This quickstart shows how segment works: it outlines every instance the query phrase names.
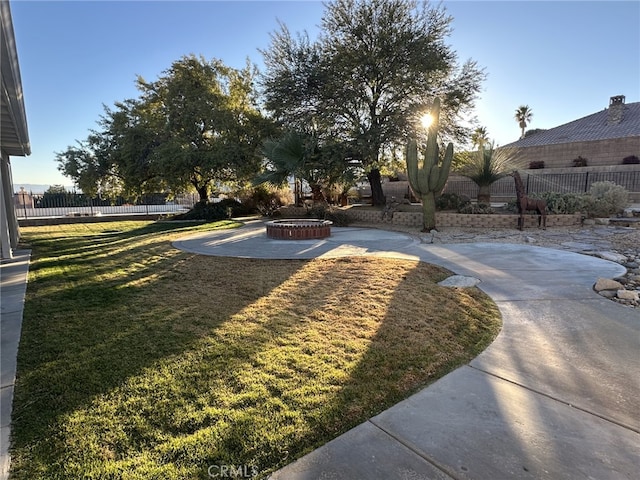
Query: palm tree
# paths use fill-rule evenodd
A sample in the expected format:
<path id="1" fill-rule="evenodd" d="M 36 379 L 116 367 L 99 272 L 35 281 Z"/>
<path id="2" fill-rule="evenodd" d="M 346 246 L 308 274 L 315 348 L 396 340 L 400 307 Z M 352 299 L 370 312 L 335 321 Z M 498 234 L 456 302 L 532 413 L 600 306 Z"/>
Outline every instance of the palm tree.
<path id="1" fill-rule="evenodd" d="M 472 143 L 474 147 L 477 146 L 481 149 L 483 148 L 485 144 L 489 141 L 488 134 L 486 127 L 479 127 L 474 130 L 471 136 Z"/>
<path id="2" fill-rule="evenodd" d="M 477 196 L 478 203 L 490 204 L 491 196 L 491 185 L 505 176 L 512 168 L 510 161 L 512 151 L 503 148 L 496 150 L 492 142 L 487 146 L 483 146 L 476 152 L 472 155 L 471 159 L 462 169 L 460 173 L 473 181 L 479 187 L 478 198 Z"/>
<path id="3" fill-rule="evenodd" d="M 317 139 L 312 135 L 295 132 L 290 132 L 278 139 L 268 139 L 263 143 L 262 152 L 268 162 L 268 169 L 254 180 L 254 184 L 268 183 L 278 186 L 284 184 L 290 176 L 306 181 L 311 189 L 314 203 L 327 203 L 325 193 L 334 187 L 345 184 L 348 190 L 354 180 L 352 170 L 345 161 L 339 146 L 330 143 L 323 146 L 319 145 Z"/>
<path id="4" fill-rule="evenodd" d="M 521 140 L 525 135 L 525 129 L 530 122 L 533 115 L 532 111 L 528 105 L 522 105 L 515 111 L 515 119 L 518 123 L 521 129 Z"/>

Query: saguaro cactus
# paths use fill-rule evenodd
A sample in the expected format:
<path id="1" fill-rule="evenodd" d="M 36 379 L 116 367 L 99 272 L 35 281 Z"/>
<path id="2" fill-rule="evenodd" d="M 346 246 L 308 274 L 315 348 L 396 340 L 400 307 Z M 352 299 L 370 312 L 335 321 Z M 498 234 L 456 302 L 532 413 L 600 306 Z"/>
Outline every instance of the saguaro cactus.
<path id="1" fill-rule="evenodd" d="M 406 158 L 409 181 L 414 193 L 422 199 L 423 219 L 423 231 L 430 231 L 436 228 L 435 207 L 435 199 L 440 193 L 444 187 L 449 173 L 453 156 L 453 143 L 448 144 L 443 160 L 440 163 L 437 137 L 439 122 L 440 100 L 436 97 L 431 109 L 433 120 L 428 129 L 427 145 L 422 166 L 418 165 L 417 141 L 411 139 L 408 144 Z"/>

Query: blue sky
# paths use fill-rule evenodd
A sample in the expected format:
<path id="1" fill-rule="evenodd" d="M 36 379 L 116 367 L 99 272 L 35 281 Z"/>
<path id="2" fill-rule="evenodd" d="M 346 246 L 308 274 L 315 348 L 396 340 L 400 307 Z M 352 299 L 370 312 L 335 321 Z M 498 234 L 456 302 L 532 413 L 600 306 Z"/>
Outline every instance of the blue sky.
<path id="1" fill-rule="evenodd" d="M 134 83 L 137 74 L 151 81 L 181 56 L 192 53 L 221 59 L 226 65 L 241 68 L 248 58 L 262 68 L 262 56 L 258 50 L 268 48 L 270 33 L 277 31 L 279 19 L 293 32 L 307 30 L 313 38 L 317 33 L 324 8 L 320 1 L 58 1 L 11 0 L 11 6 L 21 71 L 32 151 L 32 156 L 12 159 L 13 176 L 16 189 L 22 184 L 73 184 L 58 172 L 54 154 L 85 138 L 103 111 L 102 105 L 138 96 Z M 472 57 L 489 74 L 476 109 L 476 116 L 498 145 L 517 140 L 520 130 L 513 118 L 516 108 L 525 103 L 533 110 L 532 128 L 551 128 L 606 108 L 611 95 L 625 95 L 627 103 L 640 101 L 640 2 L 631 0 L 618 2 L 572 1 L 450 1 L 442 2 L 454 19 L 449 42 L 458 53 L 460 62 Z"/>

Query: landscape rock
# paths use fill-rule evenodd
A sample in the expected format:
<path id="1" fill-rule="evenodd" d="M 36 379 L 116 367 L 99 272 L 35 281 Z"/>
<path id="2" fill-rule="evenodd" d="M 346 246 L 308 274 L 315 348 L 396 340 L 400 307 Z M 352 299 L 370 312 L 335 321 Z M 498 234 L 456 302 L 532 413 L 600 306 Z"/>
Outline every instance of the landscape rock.
<path id="1" fill-rule="evenodd" d="M 637 302 L 640 300 L 640 292 L 637 291 L 627 290 L 622 289 L 617 291 L 617 298 L 624 300 L 627 300 Z"/>
<path id="2" fill-rule="evenodd" d="M 599 293 L 608 290 L 615 291 L 625 288 L 621 283 L 611 279 L 599 278 L 594 286 L 594 290 Z"/>
<path id="3" fill-rule="evenodd" d="M 573 242 L 562 242 L 561 245 L 569 249 L 580 251 L 592 251 L 596 250 L 596 248 L 593 244 L 581 242 L 575 242 L 571 241 Z"/>
<path id="4" fill-rule="evenodd" d="M 611 299 L 615 299 L 617 296 L 617 291 L 615 290 L 603 290 L 597 293 L 600 293 L 598 294 L 606 298 Z"/>
<path id="5" fill-rule="evenodd" d="M 448 287 L 471 287 L 475 286 L 480 283 L 480 279 L 471 276 L 453 275 L 442 281 L 438 283 L 438 285 Z"/>
<path id="6" fill-rule="evenodd" d="M 607 260 L 621 264 L 627 262 L 627 256 L 615 252 L 607 251 L 600 251 L 595 253 L 595 256 Z"/>

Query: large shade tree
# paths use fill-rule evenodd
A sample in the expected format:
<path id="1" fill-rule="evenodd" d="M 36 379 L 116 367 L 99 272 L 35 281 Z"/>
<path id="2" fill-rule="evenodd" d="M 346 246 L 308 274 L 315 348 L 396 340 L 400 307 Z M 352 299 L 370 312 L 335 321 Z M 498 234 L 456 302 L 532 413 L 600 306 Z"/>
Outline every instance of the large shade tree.
<path id="1" fill-rule="evenodd" d="M 312 124 L 328 138 L 335 138 L 350 146 L 352 157 L 361 160 L 372 188 L 373 204 L 384 204 L 380 171 L 383 160 L 382 152 L 404 144 L 407 137 L 424 138 L 426 132 L 420 132 L 418 119 L 436 95 L 443 99 L 441 128 L 443 139 L 463 141 L 470 133 L 459 120 L 468 116 L 485 74 L 471 59 L 460 65 L 456 54 L 446 42 L 452 19 L 443 8 L 412 0 L 336 0 L 327 4 L 318 40 L 312 42 L 307 34 L 291 35 L 284 25 L 272 35 L 270 48 L 263 52 L 266 68 L 263 80 L 265 106 L 280 121 L 298 130 Z"/>
<path id="2" fill-rule="evenodd" d="M 164 123 L 164 139 L 156 149 L 157 169 L 161 171 L 168 184 L 174 189 L 181 189 L 190 185 L 198 192 L 201 202 L 207 202 L 212 186 L 237 181 L 255 174 L 259 165 L 258 149 L 262 138 L 261 131 L 266 125 L 255 106 L 255 99 L 252 94 L 253 69 L 249 66 L 240 71 L 227 67 L 217 60 L 208 61 L 190 55 L 177 61 L 154 82 L 138 81 L 144 103 L 150 105 L 151 113 Z"/>
<path id="3" fill-rule="evenodd" d="M 227 67 L 218 60 L 208 60 L 191 55 L 177 60 L 152 83 L 138 77 L 139 98 L 117 103 L 114 109 L 108 109 L 99 122 L 100 128 L 92 132 L 86 141 L 57 155 L 60 170 L 75 180 L 85 192 L 103 188 L 105 183 L 126 192 L 137 186 L 139 193 L 167 188 L 177 193 L 192 188 L 198 192 L 201 202 L 206 202 L 213 188 L 221 184 L 245 180 L 253 177 L 259 169 L 261 159 L 259 147 L 263 139 L 272 133 L 272 124 L 259 113 L 253 87 L 255 69 L 248 65 L 242 71 Z"/>
<path id="4" fill-rule="evenodd" d="M 138 100 L 129 99 L 122 102 L 116 102 L 114 108 L 104 107 L 104 112 L 98 121 L 99 128 L 92 130 L 87 139 L 69 147 L 56 155 L 59 171 L 74 180 L 84 193 L 91 195 L 138 197 L 146 192 L 160 191 L 164 186 L 161 177 L 153 165 L 153 150 L 162 142 L 162 125 L 153 125 L 147 106 Z"/>
<path id="5" fill-rule="evenodd" d="M 102 158 L 98 152 L 98 148 L 92 140 L 91 135 L 87 140 L 81 141 L 77 141 L 76 145 L 68 146 L 64 151 L 56 153 L 55 159 L 58 163 L 58 169 L 66 176 L 74 180 L 75 184 L 86 194 L 91 196 L 95 196 L 103 193 L 107 193 L 112 190 L 109 186 L 115 184 L 116 188 L 113 189 L 116 196 L 121 191 L 119 177 L 113 165 L 109 163 L 108 159 Z"/>

